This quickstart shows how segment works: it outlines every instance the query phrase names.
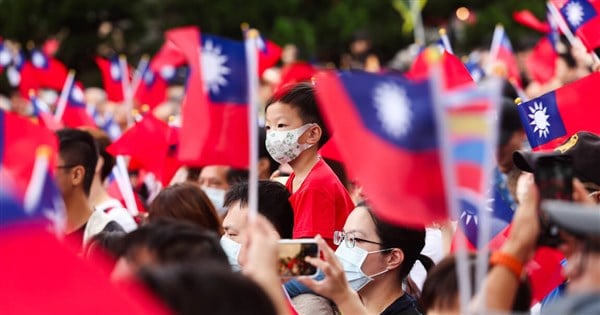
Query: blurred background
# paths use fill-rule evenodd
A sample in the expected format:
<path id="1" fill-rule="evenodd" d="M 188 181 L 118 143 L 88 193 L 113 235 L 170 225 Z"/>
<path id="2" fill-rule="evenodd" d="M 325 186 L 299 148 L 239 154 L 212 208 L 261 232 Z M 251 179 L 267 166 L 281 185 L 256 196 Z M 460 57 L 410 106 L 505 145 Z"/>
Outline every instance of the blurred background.
<path id="1" fill-rule="evenodd" d="M 299 58 L 315 63 L 339 66 L 341 56 L 348 51 L 350 42 L 355 38 L 365 36 L 369 38 L 374 52 L 384 65 L 392 59 L 398 51 L 414 42 L 412 23 L 409 10 L 411 0 L 230 0 L 224 1 L 202 0 L 0 0 L 0 37 L 16 41 L 24 47 L 41 46 L 47 39 L 56 39 L 60 44 L 55 56 L 76 71 L 81 81 L 90 86 L 101 86 L 100 75 L 93 60 L 94 55 L 106 56 L 123 52 L 133 64 L 144 54 L 154 54 L 163 42 L 163 32 L 170 28 L 186 25 L 199 25 L 204 32 L 241 39 L 240 24 L 246 22 L 279 45 L 294 43 L 298 48 Z M 523 0 L 413 0 L 421 3 L 426 44 L 436 40 L 440 26 L 447 28 L 456 54 L 460 56 L 479 47 L 489 48 L 494 24 L 503 23 L 516 51 L 531 48 L 540 36 L 534 31 L 518 24 L 512 18 L 513 12 L 527 9 L 543 20 L 545 13 L 545 0 Z M 2 82 L 3 89 L 7 87 L 6 82 Z"/>

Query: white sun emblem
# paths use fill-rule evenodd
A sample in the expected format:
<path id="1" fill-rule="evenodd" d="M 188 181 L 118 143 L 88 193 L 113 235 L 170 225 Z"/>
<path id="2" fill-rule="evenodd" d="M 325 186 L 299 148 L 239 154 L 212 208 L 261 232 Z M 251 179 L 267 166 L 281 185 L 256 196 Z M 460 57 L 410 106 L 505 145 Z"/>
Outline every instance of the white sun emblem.
<path id="1" fill-rule="evenodd" d="M 0 47 L 0 65 L 4 66 L 8 65 L 11 62 L 12 58 L 11 54 L 10 53 L 6 48 Z"/>
<path id="2" fill-rule="evenodd" d="M 231 73 L 231 69 L 226 66 L 225 65 L 228 60 L 227 56 L 223 55 L 220 47 L 215 45 L 211 40 L 207 40 L 203 46 L 201 61 L 202 71 L 205 87 L 213 93 L 218 93 L 221 86 L 226 86 L 228 83 L 225 76 Z"/>
<path id="3" fill-rule="evenodd" d="M 384 131 L 397 140 L 398 139 L 405 135 L 409 129 L 412 116 L 412 113 L 409 107 L 409 101 L 406 95 L 406 91 L 392 83 L 387 82 L 379 85 L 375 88 L 373 97 L 378 119 L 381 121 Z"/>
<path id="4" fill-rule="evenodd" d="M 74 86 L 72 92 L 72 96 L 73 100 L 79 103 L 82 103 L 84 100 L 84 95 L 80 87 Z"/>
<path id="5" fill-rule="evenodd" d="M 115 63 L 111 63 L 110 66 L 110 74 L 113 80 L 120 80 L 121 74 L 121 70 L 119 64 Z"/>
<path id="6" fill-rule="evenodd" d="M 548 119 L 550 117 L 547 113 L 547 107 L 544 107 L 542 103 L 535 102 L 533 106 L 529 106 L 529 111 L 531 112 L 528 116 L 531 120 L 530 125 L 536 126 L 534 127 L 534 134 L 536 131 L 541 139 L 542 137 L 546 138 L 550 131 L 548 127 L 550 126 Z"/>
<path id="7" fill-rule="evenodd" d="M 37 68 L 41 68 L 45 66 L 45 63 L 46 61 L 44 57 L 41 53 L 36 51 L 36 52 L 33 53 L 32 58 L 32 62 Z"/>
<path id="8" fill-rule="evenodd" d="M 583 20 L 584 15 L 584 11 L 583 8 L 580 3 L 576 2 L 572 2 L 568 4 L 567 3 L 566 12 L 567 17 L 569 24 L 570 24 L 574 27 L 576 27 L 580 25 Z"/>

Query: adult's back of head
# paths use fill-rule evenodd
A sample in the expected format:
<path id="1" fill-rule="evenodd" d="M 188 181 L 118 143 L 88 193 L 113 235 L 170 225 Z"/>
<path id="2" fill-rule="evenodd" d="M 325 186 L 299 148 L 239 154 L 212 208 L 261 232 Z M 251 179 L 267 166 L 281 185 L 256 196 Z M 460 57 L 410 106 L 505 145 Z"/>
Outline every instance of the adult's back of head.
<path id="1" fill-rule="evenodd" d="M 98 159 L 98 152 L 96 144 L 91 134 L 85 131 L 69 128 L 59 130 L 56 132 L 59 142 L 59 156 L 63 161 L 64 165 L 59 165 L 59 167 L 70 168 L 77 166 L 82 166 L 84 170 L 82 185 L 83 190 L 86 195 L 89 195 Z"/>
<path id="2" fill-rule="evenodd" d="M 79 128 L 91 134 L 95 141 L 97 145 L 99 155 L 102 160 L 102 167 L 100 171 L 100 179 L 103 183 L 106 179 L 111 173 L 116 163 L 115 157 L 110 154 L 106 151 L 106 148 L 111 145 L 112 142 L 108 135 L 103 131 L 99 129 L 86 127 Z"/>
<path id="3" fill-rule="evenodd" d="M 149 207 L 149 221 L 152 222 L 158 219 L 171 218 L 189 221 L 218 234 L 222 234 L 222 230 L 220 222 L 214 206 L 208 197 L 201 188 L 191 183 L 182 183 L 170 186 L 162 190 L 152 202 Z"/>
<path id="4" fill-rule="evenodd" d="M 182 264 L 177 264 L 142 270 L 139 275 L 141 279 L 153 293 L 168 305 L 175 314 L 182 315 L 210 314 L 215 315 L 267 315 L 276 314 L 274 305 L 264 291 L 255 283 L 239 273 L 234 273 L 225 267 L 212 264 L 206 264 L 202 266 Z"/>
<path id="5" fill-rule="evenodd" d="M 268 180 L 260 180 L 258 186 L 258 212 L 266 217 L 273 225 L 279 234 L 281 238 L 292 238 L 293 227 L 294 223 L 294 216 L 293 209 L 289 201 L 290 194 L 286 187 L 277 182 Z M 246 207 L 248 204 L 248 184 L 245 182 L 240 182 L 232 187 L 225 197 L 225 207 L 228 207 L 239 201 L 241 207 Z"/>

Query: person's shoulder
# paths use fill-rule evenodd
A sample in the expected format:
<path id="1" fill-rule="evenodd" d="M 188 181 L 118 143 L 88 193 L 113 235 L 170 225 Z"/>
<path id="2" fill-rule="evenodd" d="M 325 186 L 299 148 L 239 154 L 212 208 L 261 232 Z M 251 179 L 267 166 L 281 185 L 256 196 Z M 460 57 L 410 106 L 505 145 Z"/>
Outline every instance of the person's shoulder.
<path id="1" fill-rule="evenodd" d="M 329 166 L 323 159 L 319 159 L 319 160 L 311 170 L 307 178 L 312 183 L 316 182 L 327 187 L 332 187 L 343 186 L 337 176 Z"/>

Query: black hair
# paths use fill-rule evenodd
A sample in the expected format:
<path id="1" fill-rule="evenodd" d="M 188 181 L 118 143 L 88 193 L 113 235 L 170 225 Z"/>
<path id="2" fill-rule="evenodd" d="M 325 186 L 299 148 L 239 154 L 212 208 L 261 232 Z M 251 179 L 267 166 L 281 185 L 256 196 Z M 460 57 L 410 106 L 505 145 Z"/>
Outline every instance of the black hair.
<path id="1" fill-rule="evenodd" d="M 96 143 L 100 157 L 102 157 L 103 161 L 102 169 L 100 171 L 100 178 L 103 183 L 111 173 L 116 163 L 115 157 L 106 151 L 106 148 L 111 145 L 112 142 L 108 135 L 102 130 L 88 127 L 82 127 L 79 129 L 89 132 L 93 137 Z"/>
<path id="2" fill-rule="evenodd" d="M 417 260 L 421 261 L 426 269 L 434 263 L 425 256 L 420 254 L 425 244 L 425 228 L 410 228 L 397 226 L 383 221 L 376 216 L 369 207 L 366 208 L 374 223 L 376 232 L 381 242 L 381 248 L 385 249 L 400 248 L 404 255 L 404 259 L 401 265 L 399 281 L 403 281 L 408 275 Z"/>
<path id="3" fill-rule="evenodd" d="M 286 86 L 272 96 L 267 102 L 265 108 L 265 112 L 272 103 L 279 102 L 286 104 L 297 110 L 304 124 L 311 123 L 316 123 L 322 130 L 322 134 L 317 146 L 320 147 L 325 144 L 329 138 L 329 134 L 324 123 L 318 107 L 314 86 L 311 82 L 302 82 Z"/>
<path id="4" fill-rule="evenodd" d="M 274 226 L 281 238 L 292 238 L 292 234 L 294 222 L 294 216 L 293 209 L 289 201 L 290 194 L 286 187 L 276 181 L 262 180 L 258 184 L 258 212 L 265 216 Z M 248 183 L 242 182 L 233 186 L 230 191 L 226 194 L 224 202 L 224 207 L 229 207 L 234 203 L 239 201 L 242 206 L 248 205 Z"/>
<path id="5" fill-rule="evenodd" d="M 561 53 L 559 54 L 559 58 L 563 60 L 569 69 L 573 69 L 577 68 L 577 63 L 575 59 L 572 54 L 568 51 L 567 52 Z"/>
<path id="6" fill-rule="evenodd" d="M 457 258 L 453 255 L 444 258 L 434 267 L 430 270 L 424 283 L 422 292 L 419 301 L 419 308 L 426 313 L 429 310 L 435 309 L 442 310 L 454 309 L 459 307 L 458 302 L 459 289 L 458 286 L 458 276 L 456 268 Z M 515 297 L 512 308 L 513 311 L 519 311 L 528 312 L 530 308 L 531 295 L 531 291 L 528 280 L 525 278 L 520 281 Z M 468 271 L 470 284 L 471 288 L 476 288 L 476 282 L 475 271 L 476 267 L 476 256 L 472 253 L 468 258 Z"/>
<path id="7" fill-rule="evenodd" d="M 259 128 L 259 140 L 258 144 L 259 150 L 259 159 L 266 158 L 269 162 L 269 174 L 271 174 L 276 171 L 279 167 L 279 163 L 276 162 L 271 156 L 266 148 L 266 130 L 263 128 Z"/>
<path id="8" fill-rule="evenodd" d="M 230 167 L 227 172 L 226 175 L 226 179 L 228 184 L 232 186 L 240 182 L 248 182 L 249 172 L 247 169 L 241 169 Z"/>
<path id="9" fill-rule="evenodd" d="M 59 142 L 59 152 L 60 156 L 64 161 L 67 166 L 76 166 L 80 165 L 84 167 L 85 172 L 83 182 L 83 190 L 87 197 L 89 195 L 98 159 L 98 150 L 94 139 L 91 134 L 85 131 L 69 128 L 59 130 L 56 132 Z"/>
<path id="10" fill-rule="evenodd" d="M 123 255 L 131 258 L 139 248 L 146 248 L 152 254 L 158 264 L 181 263 L 189 262 L 196 263 L 207 261 L 213 261 L 227 265 L 228 263 L 227 257 L 222 248 L 217 234 L 212 231 L 202 228 L 195 224 L 181 220 L 169 219 L 160 219 L 141 226 L 127 235 L 124 240 L 124 248 Z"/>
<path id="11" fill-rule="evenodd" d="M 143 269 L 138 274 L 140 279 L 153 293 L 170 307 L 174 314 L 183 315 L 207 314 L 218 315 L 236 314 L 241 315 L 275 315 L 276 311 L 272 302 L 264 290 L 253 281 L 239 273 L 233 273 L 225 266 L 210 264 L 201 265 L 180 264 Z"/>

